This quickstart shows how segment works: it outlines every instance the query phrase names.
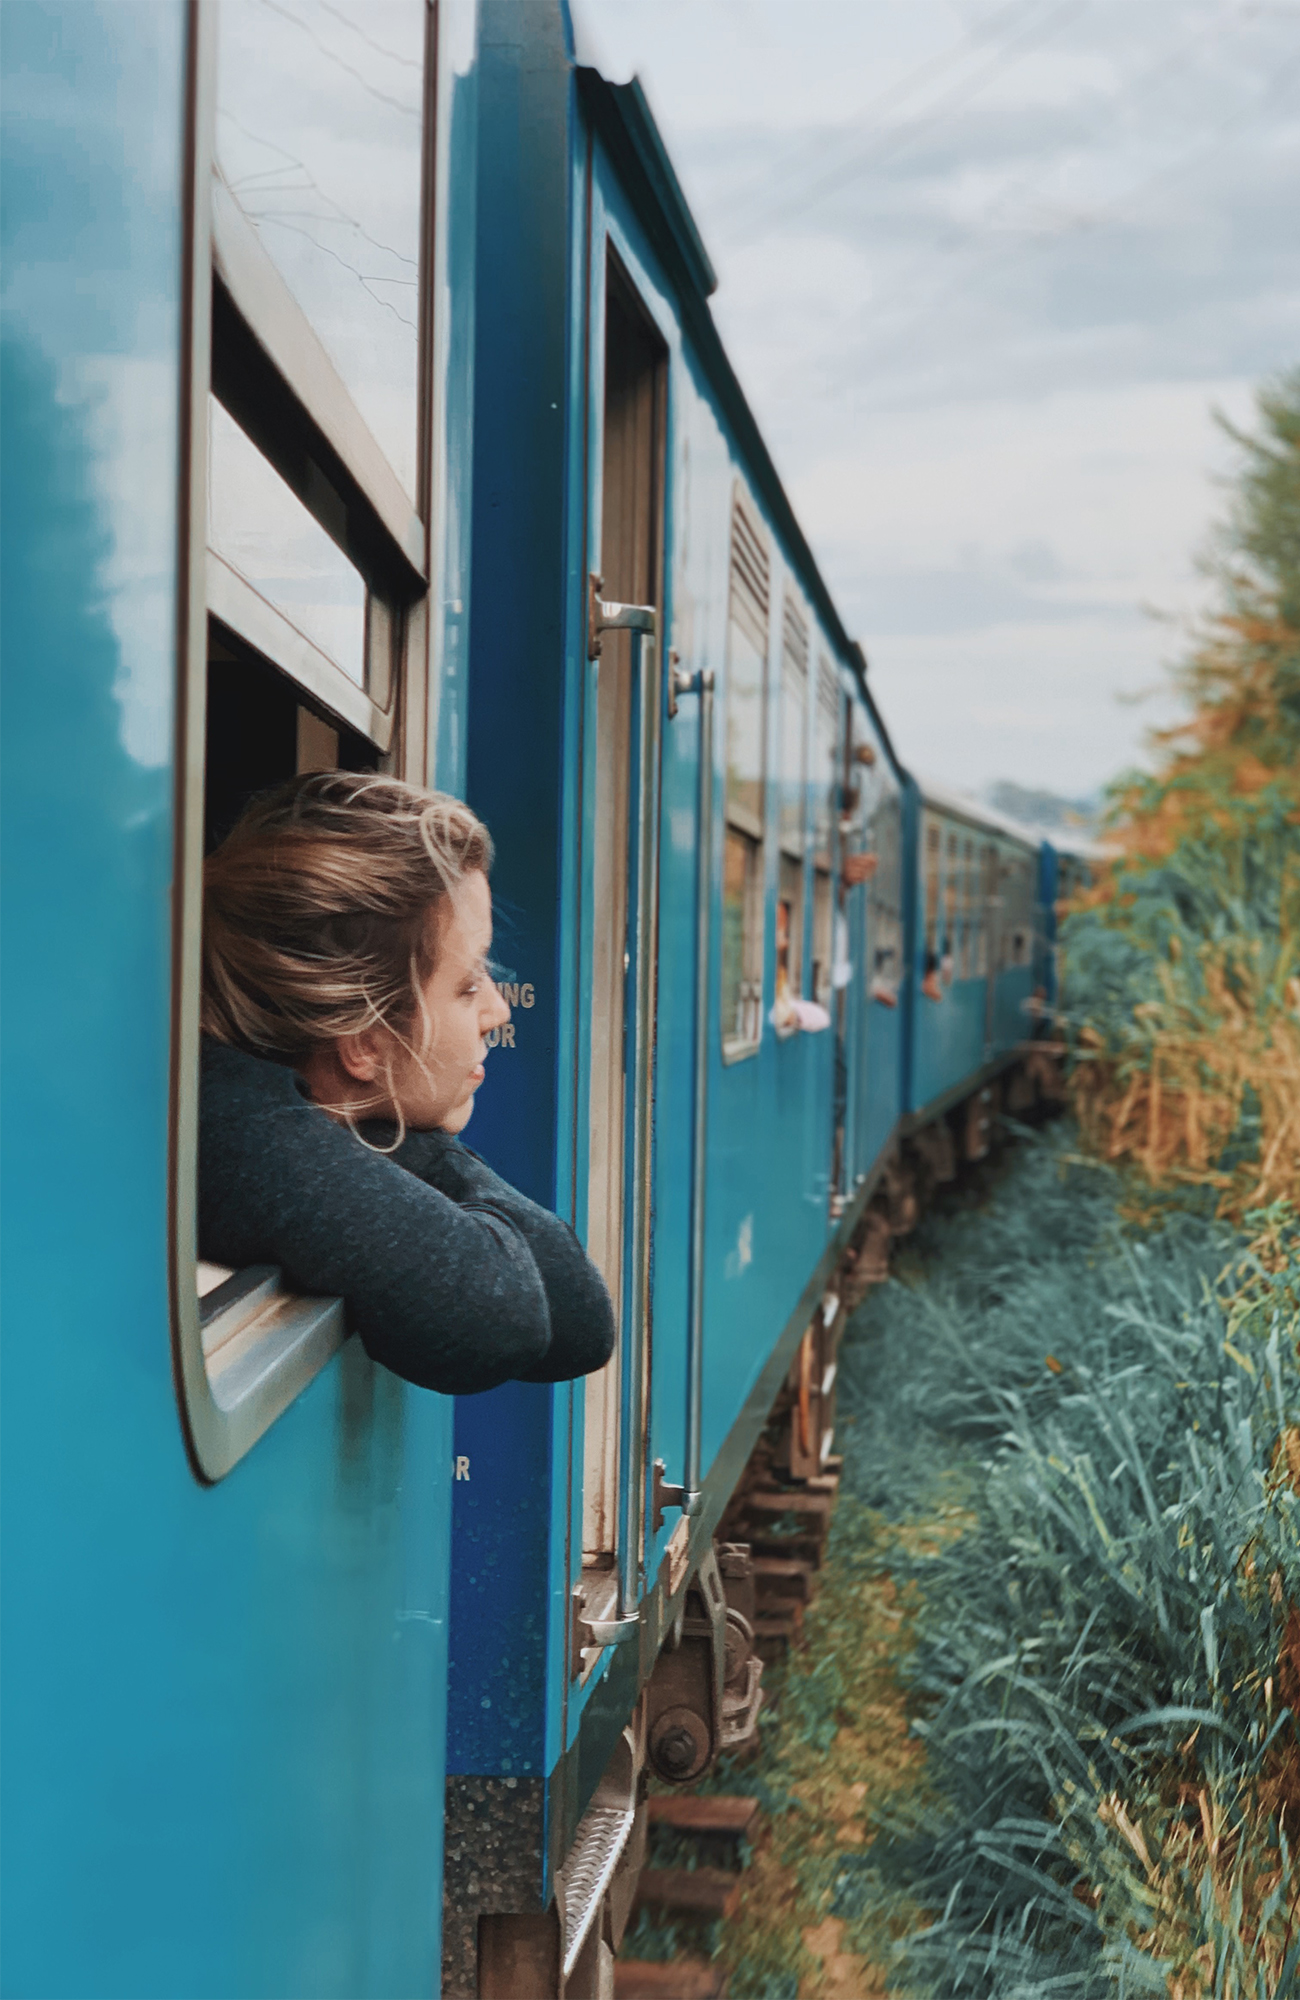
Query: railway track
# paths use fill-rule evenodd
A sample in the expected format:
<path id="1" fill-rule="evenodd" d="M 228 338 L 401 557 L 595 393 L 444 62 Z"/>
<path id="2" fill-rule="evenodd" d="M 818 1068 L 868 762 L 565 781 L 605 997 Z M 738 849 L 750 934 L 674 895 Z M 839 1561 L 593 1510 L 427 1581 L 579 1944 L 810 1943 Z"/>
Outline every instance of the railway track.
<path id="1" fill-rule="evenodd" d="M 762 1835 L 761 1813 L 755 1797 L 683 1789 L 648 1799 L 648 1858 L 635 1892 L 634 1915 L 643 1911 L 695 1940 L 666 1961 L 620 1956 L 614 1967 L 614 2000 L 726 2000 L 726 1971 L 704 1948 L 711 1926 L 734 1916 L 741 1902 L 745 1857 Z M 719 1527 L 719 1543 L 749 1549 L 755 1596 L 755 1649 L 765 1664 L 778 1662 L 803 1643 L 805 1610 L 814 1595 L 827 1544 L 842 1462 L 828 1455 L 821 1470 L 799 1479 L 788 1474 L 790 1433 L 799 1425 L 799 1364 L 797 1360 L 767 1431 L 755 1450 Z M 756 1725 L 749 1754 L 758 1754 Z"/>

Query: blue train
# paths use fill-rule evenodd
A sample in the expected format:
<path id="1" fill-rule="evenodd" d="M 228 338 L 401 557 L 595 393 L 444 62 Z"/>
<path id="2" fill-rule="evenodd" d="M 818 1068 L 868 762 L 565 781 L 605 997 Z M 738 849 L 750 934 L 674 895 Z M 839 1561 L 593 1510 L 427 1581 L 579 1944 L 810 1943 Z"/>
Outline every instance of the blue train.
<path id="1" fill-rule="evenodd" d="M 4 1993 L 19 1996 L 603 1995 L 640 1857 L 645 1775 L 686 1782 L 752 1727 L 759 1693 L 741 1552 L 714 1546 L 729 1496 L 793 1369 L 805 1388 L 785 1429 L 785 1476 L 815 1478 L 833 1450 L 834 1346 L 851 1286 L 877 1274 L 923 1180 L 983 1151 L 998 1104 L 1023 1112 L 1048 1089 L 1058 854 L 995 815 L 917 784 L 899 758 L 712 324 L 710 264 L 642 94 L 580 61 L 562 0 L 48 0 L 6 12 L 4 62 L 4 996 Z M 252 794 L 298 769 L 382 767 L 465 794 L 494 830 L 500 980 L 514 1011 L 490 1063 L 471 1138 L 498 1170 L 572 1221 L 611 1284 L 620 1342 L 604 1374 L 560 1387 L 517 1384 L 455 1404 L 391 1378 L 346 1338 L 340 1301 L 292 1296 L 273 1269 L 233 1273 L 197 1262 L 194 1182 L 201 858 Z"/>

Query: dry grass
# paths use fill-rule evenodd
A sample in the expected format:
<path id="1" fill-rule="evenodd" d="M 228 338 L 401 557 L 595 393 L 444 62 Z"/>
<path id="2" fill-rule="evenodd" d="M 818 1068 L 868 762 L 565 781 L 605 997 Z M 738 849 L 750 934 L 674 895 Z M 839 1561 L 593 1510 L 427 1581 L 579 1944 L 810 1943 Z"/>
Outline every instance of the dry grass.
<path id="1" fill-rule="evenodd" d="M 911 1728 L 907 1693 L 899 1670 L 911 1647 L 914 1602 L 905 1601 L 881 1565 L 891 1547 L 935 1550 L 970 1526 L 970 1515 L 949 1499 L 900 1528 L 847 1494 L 839 1502 L 829 1556 L 807 1615 L 804 1646 L 770 1676 L 772 1705 L 763 1730 L 762 1766 L 721 1771 L 714 1781 L 719 1787 L 759 1788 L 766 1807 L 763 1829 L 745 1873 L 740 1909 L 719 1931 L 718 1950 L 737 2000 L 881 2000 L 890 1991 L 895 1940 L 913 1927 L 920 1913 L 906 1898 L 886 1893 L 844 1901 L 845 1874 L 860 1868 L 885 1817 L 909 1806 L 924 1790 L 925 1751 Z"/>
<path id="2" fill-rule="evenodd" d="M 1110 1050 L 1094 1027 L 1083 1027 L 1079 1045 L 1088 1059 L 1078 1062 L 1073 1075 L 1073 1103 L 1085 1139 L 1103 1159 L 1137 1165 L 1155 1188 L 1177 1181 L 1219 1190 L 1218 1213 L 1235 1220 L 1300 1189 L 1300 975 L 1282 981 L 1281 1004 L 1274 1004 L 1257 967 L 1262 955 L 1210 946 L 1201 953 L 1199 990 L 1192 996 L 1178 980 L 1176 964 L 1158 968 L 1163 999 L 1137 1004 L 1129 1045 Z M 1225 1169 L 1222 1163 L 1248 1108 L 1257 1124 L 1257 1137 L 1248 1157 Z"/>

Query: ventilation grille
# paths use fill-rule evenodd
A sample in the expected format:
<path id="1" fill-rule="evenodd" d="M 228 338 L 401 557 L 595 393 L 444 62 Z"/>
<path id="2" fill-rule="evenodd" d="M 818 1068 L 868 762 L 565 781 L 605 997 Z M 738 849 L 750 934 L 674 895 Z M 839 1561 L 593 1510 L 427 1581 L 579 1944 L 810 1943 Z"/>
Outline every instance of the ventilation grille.
<path id="1" fill-rule="evenodd" d="M 785 666 L 806 677 L 809 655 L 809 642 L 808 627 L 796 603 L 791 596 L 787 595 L 784 603 L 783 622 L 783 653 Z"/>
<path id="2" fill-rule="evenodd" d="M 819 663 L 818 680 L 818 703 L 823 715 L 829 722 L 832 738 L 838 733 L 839 711 L 839 687 L 836 675 L 828 660 L 822 658 Z"/>
<path id="3" fill-rule="evenodd" d="M 770 558 L 758 524 L 750 508 L 738 494 L 733 510 L 730 577 L 731 615 L 746 631 L 760 652 L 766 653 L 770 599 Z"/>

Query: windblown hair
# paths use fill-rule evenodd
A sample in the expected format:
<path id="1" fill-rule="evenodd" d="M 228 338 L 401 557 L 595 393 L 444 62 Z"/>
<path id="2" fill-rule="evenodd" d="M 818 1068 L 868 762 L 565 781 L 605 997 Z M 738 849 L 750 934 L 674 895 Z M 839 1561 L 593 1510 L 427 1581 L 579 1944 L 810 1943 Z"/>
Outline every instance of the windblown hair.
<path id="1" fill-rule="evenodd" d="M 453 797 L 375 774 L 333 771 L 302 776 L 253 801 L 205 865 L 201 1026 L 206 1034 L 257 1055 L 298 1063 L 318 1044 L 383 1025 L 405 1040 L 421 1013 L 421 988 L 435 966 L 437 927 L 429 917 L 472 871 L 489 871 L 493 849 L 488 831 L 467 806 Z M 429 1022 L 418 1040 L 427 1044 Z"/>

